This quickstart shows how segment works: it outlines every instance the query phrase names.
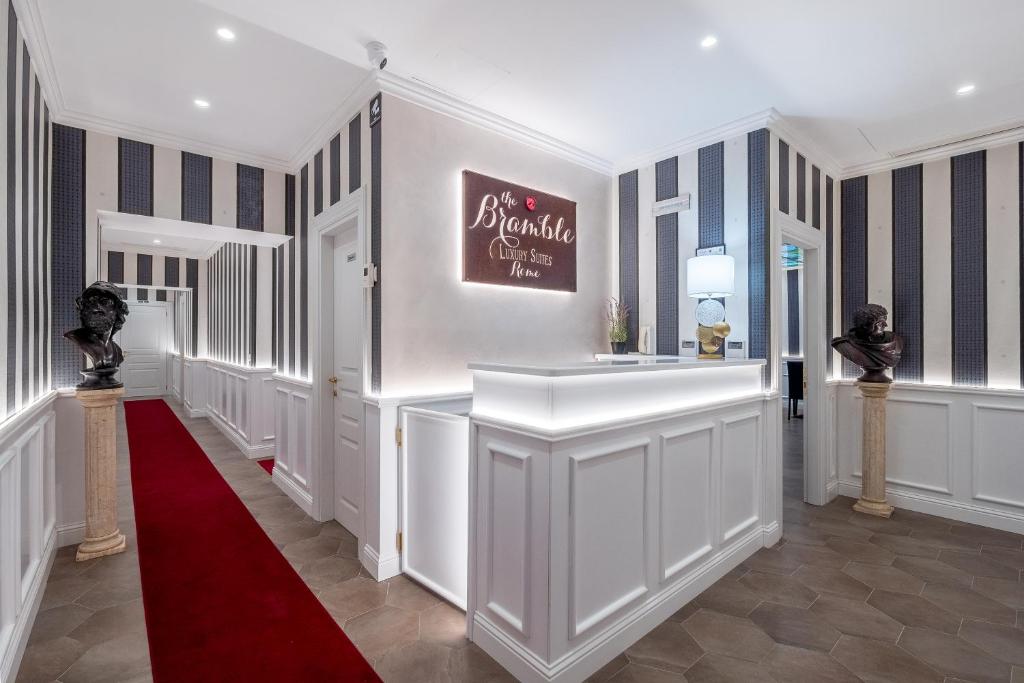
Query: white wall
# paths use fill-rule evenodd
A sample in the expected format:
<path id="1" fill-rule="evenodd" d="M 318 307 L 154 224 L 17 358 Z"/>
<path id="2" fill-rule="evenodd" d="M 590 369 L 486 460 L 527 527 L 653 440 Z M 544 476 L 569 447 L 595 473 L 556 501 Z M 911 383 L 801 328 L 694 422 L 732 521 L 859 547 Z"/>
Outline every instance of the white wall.
<path id="1" fill-rule="evenodd" d="M 468 391 L 472 381 L 465 365 L 474 360 L 547 362 L 591 359 L 593 353 L 608 351 L 603 308 L 611 289 L 609 246 L 612 179 L 512 141 L 499 135 L 386 95 L 383 102 L 382 163 L 382 393 L 388 395 Z M 577 201 L 577 242 L 578 292 L 573 294 L 461 283 L 461 171 L 472 170 Z"/>

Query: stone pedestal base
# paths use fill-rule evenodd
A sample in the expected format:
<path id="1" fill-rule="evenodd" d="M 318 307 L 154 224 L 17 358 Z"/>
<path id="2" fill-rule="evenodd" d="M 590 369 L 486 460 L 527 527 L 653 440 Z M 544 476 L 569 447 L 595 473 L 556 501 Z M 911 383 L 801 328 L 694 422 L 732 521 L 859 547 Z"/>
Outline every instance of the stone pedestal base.
<path id="1" fill-rule="evenodd" d="M 126 540 L 118 527 L 116 467 L 116 408 L 118 399 L 125 393 L 123 388 L 96 390 L 78 390 L 75 395 L 85 408 L 85 453 L 86 521 L 85 540 L 80 544 L 76 556 L 77 562 L 122 552 L 126 549 Z"/>
<path id="2" fill-rule="evenodd" d="M 857 385 L 863 397 L 862 495 L 853 506 L 854 511 L 881 517 L 890 518 L 894 508 L 886 502 L 886 402 L 886 398 L 891 386 L 889 383 L 874 383 L 857 381 Z"/>

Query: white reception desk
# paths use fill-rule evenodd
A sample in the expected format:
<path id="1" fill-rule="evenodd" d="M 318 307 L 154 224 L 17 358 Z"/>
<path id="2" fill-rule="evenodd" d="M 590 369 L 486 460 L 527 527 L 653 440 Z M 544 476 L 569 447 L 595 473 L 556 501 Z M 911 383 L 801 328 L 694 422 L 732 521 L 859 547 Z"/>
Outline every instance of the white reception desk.
<path id="1" fill-rule="evenodd" d="M 610 360 L 552 366 L 474 363 L 473 407 L 470 425 L 470 519 L 468 628 L 472 639 L 522 681 L 583 681 L 762 546 L 774 544 L 781 535 L 781 468 L 779 462 L 779 400 L 762 390 L 763 361 L 616 357 Z"/>

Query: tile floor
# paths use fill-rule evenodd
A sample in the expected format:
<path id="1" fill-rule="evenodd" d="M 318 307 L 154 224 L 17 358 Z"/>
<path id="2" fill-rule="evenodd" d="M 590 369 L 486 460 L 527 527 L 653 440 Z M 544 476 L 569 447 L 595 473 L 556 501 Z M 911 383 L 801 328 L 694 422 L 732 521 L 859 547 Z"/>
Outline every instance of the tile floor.
<path id="1" fill-rule="evenodd" d="M 798 440 L 803 420 L 786 422 L 784 539 L 773 548 L 761 550 L 593 676 L 594 681 L 666 683 L 672 681 L 892 681 L 897 683 L 959 681 L 1024 683 L 1024 548 L 1021 536 L 901 510 L 889 521 L 852 514 L 849 499 L 841 498 L 821 508 L 803 504 L 797 497 L 802 485 Z M 225 478 L 310 587 L 386 681 L 512 681 L 494 661 L 463 637 L 464 615 L 403 577 L 376 584 L 358 565 L 354 538 L 336 523 L 314 523 L 274 486 L 255 462 L 248 461 L 207 420 L 187 418 L 172 406 Z M 146 681 L 150 676 L 136 552 L 80 564 L 73 563 L 73 548 L 59 551 L 17 681 Z M 121 411 L 119 423 L 119 478 L 123 531 L 134 540 L 125 428 Z"/>

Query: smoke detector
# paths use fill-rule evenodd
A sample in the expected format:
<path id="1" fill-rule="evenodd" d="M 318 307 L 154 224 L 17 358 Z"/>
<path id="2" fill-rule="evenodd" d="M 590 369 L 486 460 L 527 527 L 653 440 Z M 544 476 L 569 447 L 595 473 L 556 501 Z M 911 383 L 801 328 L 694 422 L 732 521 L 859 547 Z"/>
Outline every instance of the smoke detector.
<path id="1" fill-rule="evenodd" d="M 372 41 L 366 45 L 367 55 L 370 62 L 377 69 L 382 70 L 387 66 L 387 47 L 382 43 L 378 41 Z"/>

